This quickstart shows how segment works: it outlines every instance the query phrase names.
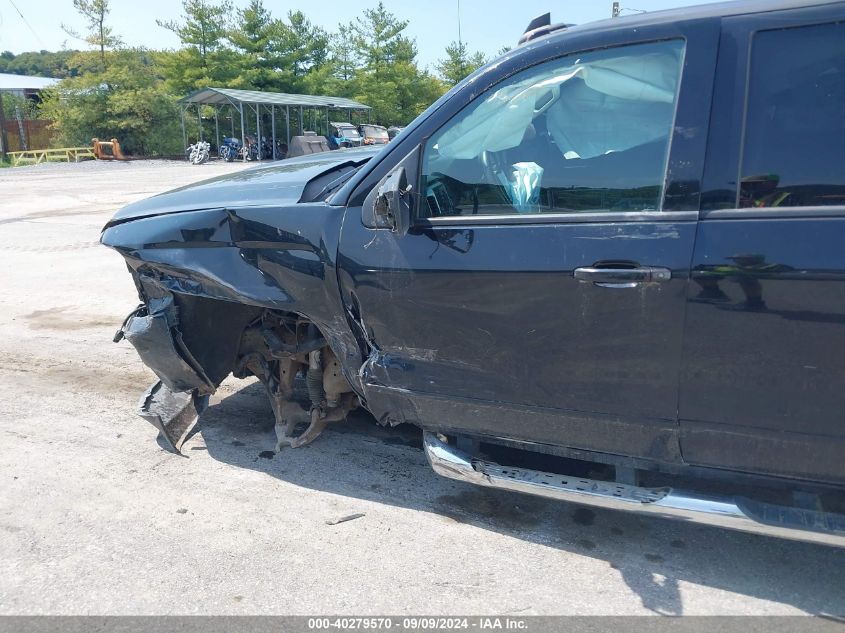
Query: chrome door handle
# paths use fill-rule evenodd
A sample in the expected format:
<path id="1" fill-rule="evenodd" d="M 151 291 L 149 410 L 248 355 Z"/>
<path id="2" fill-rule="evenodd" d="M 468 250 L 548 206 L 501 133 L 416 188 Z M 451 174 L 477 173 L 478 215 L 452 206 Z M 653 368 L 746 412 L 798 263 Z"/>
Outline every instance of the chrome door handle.
<path id="1" fill-rule="evenodd" d="M 667 268 L 645 266 L 647 267 L 623 268 L 582 267 L 574 269 L 574 278 L 583 283 L 592 283 L 608 287 L 633 287 L 640 283 L 661 282 L 669 281 L 671 277 L 671 270 Z"/>

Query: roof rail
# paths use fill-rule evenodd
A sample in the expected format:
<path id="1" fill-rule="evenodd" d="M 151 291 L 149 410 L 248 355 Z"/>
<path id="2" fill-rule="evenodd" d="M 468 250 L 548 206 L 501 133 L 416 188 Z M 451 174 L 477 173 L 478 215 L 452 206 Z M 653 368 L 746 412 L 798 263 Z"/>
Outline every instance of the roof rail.
<path id="1" fill-rule="evenodd" d="M 545 13 L 535 18 L 529 23 L 524 32 L 518 41 L 518 45 L 522 44 L 552 32 L 565 29 L 573 25 L 563 23 L 551 24 L 550 13 Z"/>

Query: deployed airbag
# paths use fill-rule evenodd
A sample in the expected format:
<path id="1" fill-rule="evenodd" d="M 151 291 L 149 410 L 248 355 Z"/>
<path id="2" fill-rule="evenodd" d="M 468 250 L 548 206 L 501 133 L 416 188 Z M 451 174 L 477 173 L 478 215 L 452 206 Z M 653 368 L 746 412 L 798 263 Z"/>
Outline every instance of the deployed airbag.
<path id="1" fill-rule="evenodd" d="M 520 146 L 534 118 L 545 114 L 547 128 L 562 155 L 567 154 L 587 158 L 640 145 L 667 134 L 665 122 L 671 115 L 681 68 L 684 45 L 681 41 L 664 42 L 623 47 L 614 52 L 587 53 L 574 59 L 570 57 L 545 64 L 545 71 L 531 69 L 525 79 L 509 82 L 469 109 L 435 141 L 440 159 L 474 159 L 486 152 L 497 152 Z"/>

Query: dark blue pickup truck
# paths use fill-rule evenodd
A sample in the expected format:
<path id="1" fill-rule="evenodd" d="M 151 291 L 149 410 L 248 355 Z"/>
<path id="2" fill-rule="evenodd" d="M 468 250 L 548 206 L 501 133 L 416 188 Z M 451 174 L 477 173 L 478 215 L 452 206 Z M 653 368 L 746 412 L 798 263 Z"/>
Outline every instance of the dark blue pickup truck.
<path id="1" fill-rule="evenodd" d="M 520 46 L 471 75 L 434 104 L 380 151 L 364 148 L 311 155 L 201 183 L 130 205 L 108 222 L 101 240 L 126 258 L 142 302 L 119 330 L 161 380 L 144 395 L 140 411 L 177 451 L 218 385 L 228 375 L 260 378 L 271 399 L 280 447 L 304 445 L 355 407 L 364 407 L 382 424 L 410 423 L 423 429 L 426 456 L 439 474 L 488 486 L 830 544 L 845 542 L 845 2 L 767 0 L 730 3 L 620 18 L 574 27 L 540 22 Z"/>

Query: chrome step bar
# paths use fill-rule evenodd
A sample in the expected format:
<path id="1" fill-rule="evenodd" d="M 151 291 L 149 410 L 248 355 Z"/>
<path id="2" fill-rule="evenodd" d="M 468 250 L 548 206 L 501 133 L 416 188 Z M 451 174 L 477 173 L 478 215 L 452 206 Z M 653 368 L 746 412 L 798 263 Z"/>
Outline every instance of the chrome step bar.
<path id="1" fill-rule="evenodd" d="M 433 470 L 441 476 L 482 486 L 512 491 L 577 503 L 687 520 L 696 523 L 778 537 L 824 544 L 845 547 L 845 516 L 815 511 L 777 506 L 740 498 L 706 496 L 667 487 L 649 488 L 574 477 L 521 468 L 507 467 L 473 458 L 429 432 L 424 432 L 423 444 L 426 456 Z"/>

